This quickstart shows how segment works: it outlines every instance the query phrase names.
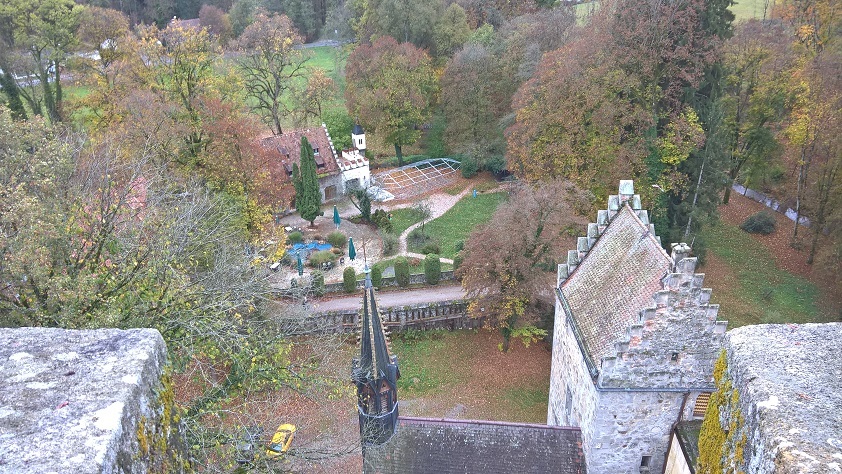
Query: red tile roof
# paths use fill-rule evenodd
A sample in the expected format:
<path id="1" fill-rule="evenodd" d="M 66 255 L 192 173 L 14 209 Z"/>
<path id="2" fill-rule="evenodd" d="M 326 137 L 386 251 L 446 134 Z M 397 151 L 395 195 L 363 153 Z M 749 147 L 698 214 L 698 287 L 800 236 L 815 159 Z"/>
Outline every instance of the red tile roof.
<path id="1" fill-rule="evenodd" d="M 270 166 L 283 169 L 288 177 L 291 173 L 293 163 L 300 163 L 300 155 L 301 137 L 305 136 L 317 155 L 314 157 L 318 166 L 317 171 L 320 176 L 338 174 L 340 170 L 330 141 L 324 127 L 296 130 L 291 130 L 282 134 L 261 139 L 261 145 L 270 151 Z"/>

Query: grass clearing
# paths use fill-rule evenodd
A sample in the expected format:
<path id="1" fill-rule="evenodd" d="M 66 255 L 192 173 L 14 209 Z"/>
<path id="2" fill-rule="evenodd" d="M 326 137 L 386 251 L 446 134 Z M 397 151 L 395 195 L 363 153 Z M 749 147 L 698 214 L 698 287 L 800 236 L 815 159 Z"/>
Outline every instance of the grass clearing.
<path id="1" fill-rule="evenodd" d="M 549 379 L 546 379 L 544 384 L 528 387 L 512 387 L 505 390 L 502 394 L 503 399 L 511 411 L 513 416 L 519 419 L 539 419 L 546 418 L 549 395 Z"/>
<path id="2" fill-rule="evenodd" d="M 440 245 L 440 257 L 453 259 L 457 253 L 456 246 L 459 241 L 464 242 L 470 233 L 476 226 L 487 223 L 499 205 L 509 197 L 507 192 L 494 192 L 496 193 L 480 194 L 475 198 L 469 195 L 464 197 L 443 215 L 425 224 L 425 233 Z M 411 242 L 409 242 L 409 250 L 413 252 L 419 252 L 421 248 L 414 248 Z"/>
<path id="3" fill-rule="evenodd" d="M 466 351 L 454 349 L 459 345 L 460 333 L 441 330 L 421 331 L 410 330 L 402 333 L 391 342 L 392 353 L 397 354 L 400 362 L 401 377 L 398 381 L 398 390 L 403 398 L 412 398 L 450 390 L 466 382 L 470 375 L 467 369 L 467 363 L 475 354 L 474 348 Z"/>
<path id="4" fill-rule="evenodd" d="M 401 208 L 391 211 L 392 217 L 391 223 L 392 223 L 392 233 L 396 235 L 400 235 L 409 227 L 421 221 L 421 214 L 416 208 Z"/>
<path id="5" fill-rule="evenodd" d="M 410 331 L 394 334 L 390 351 L 398 357 L 401 374 L 398 384 L 399 397 L 402 401 L 402 414 L 409 416 L 442 417 L 536 423 L 546 423 L 551 353 L 545 344 L 534 344 L 528 348 L 516 343 L 509 353 L 502 353 L 496 348 L 501 339 L 499 332 L 481 329 L 454 331 Z"/>
<path id="6" fill-rule="evenodd" d="M 816 303 L 821 297 L 819 287 L 806 279 L 789 273 L 779 268 L 764 246 L 734 225 L 722 223 L 706 228 L 704 232 L 710 251 L 725 265 L 732 274 L 705 281 L 714 287 L 712 300 L 721 304 L 720 317 L 728 319 L 730 328 L 751 324 L 770 323 L 792 323 L 825 322 L 832 320 L 831 315 L 819 310 Z"/>

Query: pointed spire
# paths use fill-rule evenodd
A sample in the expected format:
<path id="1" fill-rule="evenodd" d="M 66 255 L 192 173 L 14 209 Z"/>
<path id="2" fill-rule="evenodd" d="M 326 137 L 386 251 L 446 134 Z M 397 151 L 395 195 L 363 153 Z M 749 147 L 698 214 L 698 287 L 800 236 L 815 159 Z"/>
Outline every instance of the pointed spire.
<path id="1" fill-rule="evenodd" d="M 365 271 L 365 287 L 363 293 L 363 306 L 360 354 L 359 359 L 355 359 L 352 368 L 352 379 L 357 386 L 358 404 L 361 437 L 364 446 L 384 444 L 394 434 L 397 424 L 398 409 L 397 392 L 397 381 L 400 376 L 397 358 L 389 353 L 385 330 L 378 311 L 374 288 L 370 276 L 370 270 L 366 264 Z"/>

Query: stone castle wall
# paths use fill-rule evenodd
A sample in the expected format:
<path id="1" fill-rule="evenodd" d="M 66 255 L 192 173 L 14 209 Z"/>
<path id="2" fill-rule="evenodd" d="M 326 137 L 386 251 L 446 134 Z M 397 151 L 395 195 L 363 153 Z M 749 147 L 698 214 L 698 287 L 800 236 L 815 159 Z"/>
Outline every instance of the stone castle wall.
<path id="1" fill-rule="evenodd" d="M 22 474 L 64 473 L 87 474 L 111 473 L 182 472 L 189 470 L 183 433 L 174 405 L 172 388 L 166 373 L 166 348 L 160 333 L 152 329 L 117 330 L 109 329 L 87 331 L 44 328 L 20 328 L 16 329 L 0 329 L 0 426 L 0 471 Z"/>

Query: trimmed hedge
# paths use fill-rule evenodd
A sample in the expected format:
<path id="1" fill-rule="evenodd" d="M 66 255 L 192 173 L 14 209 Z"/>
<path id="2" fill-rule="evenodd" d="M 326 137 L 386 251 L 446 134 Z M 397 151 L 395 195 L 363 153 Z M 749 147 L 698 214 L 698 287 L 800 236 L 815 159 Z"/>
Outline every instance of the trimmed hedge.
<path id="1" fill-rule="evenodd" d="M 291 232 L 288 236 L 288 241 L 293 244 L 298 243 L 302 243 L 303 241 L 303 235 L 301 232 L 293 231 L 295 232 Z"/>
<path id="2" fill-rule="evenodd" d="M 377 288 L 381 287 L 383 277 L 382 272 L 382 268 L 378 265 L 374 265 L 371 269 L 371 277 L 372 285 Z"/>
<path id="3" fill-rule="evenodd" d="M 350 293 L 354 292 L 356 289 L 356 273 L 354 267 L 347 267 L 343 272 L 343 287 L 345 292 Z"/>
<path id="4" fill-rule="evenodd" d="M 441 276 L 441 262 L 439 256 L 435 254 L 429 254 L 425 257 L 424 264 L 424 270 L 427 283 L 431 285 L 436 285 L 439 283 Z"/>
<path id="5" fill-rule="evenodd" d="M 401 256 L 396 258 L 394 262 L 395 277 L 399 287 L 408 287 L 410 280 L 410 270 L 409 263 L 406 258 Z"/>

